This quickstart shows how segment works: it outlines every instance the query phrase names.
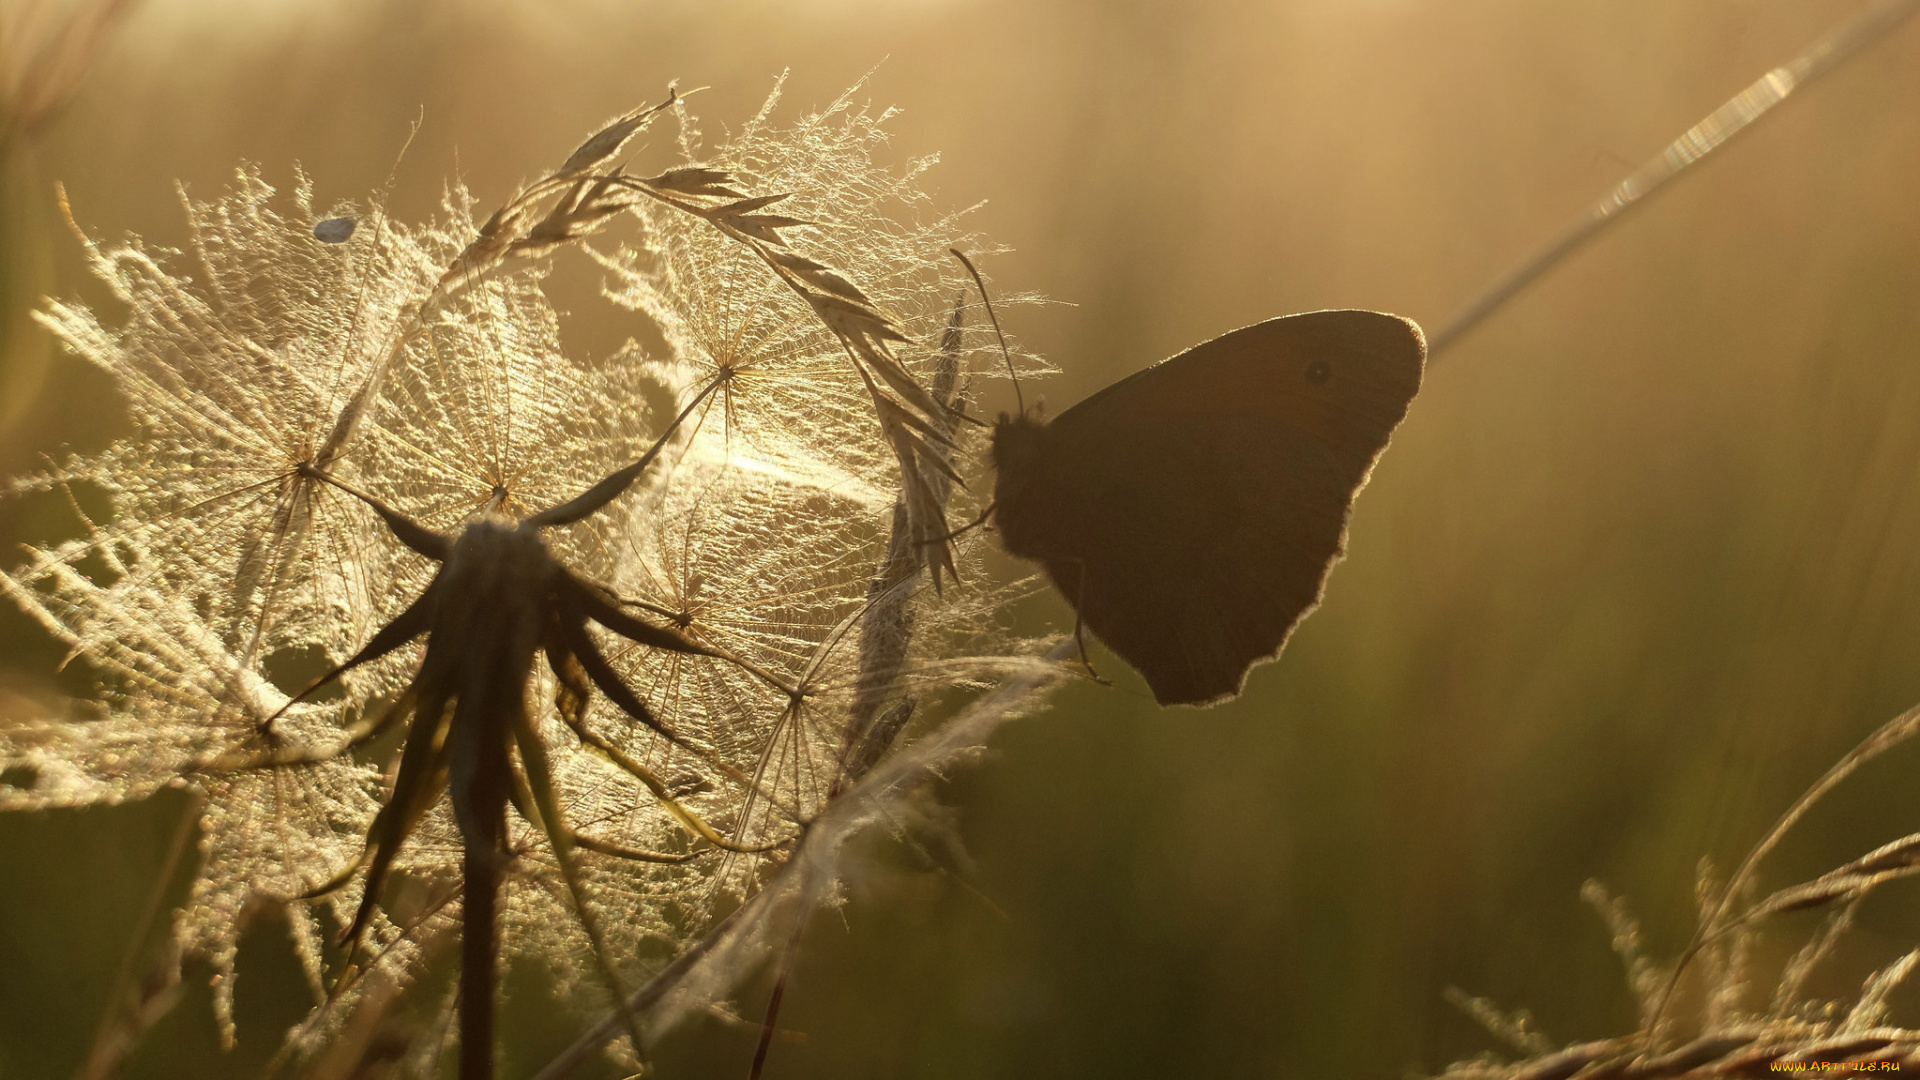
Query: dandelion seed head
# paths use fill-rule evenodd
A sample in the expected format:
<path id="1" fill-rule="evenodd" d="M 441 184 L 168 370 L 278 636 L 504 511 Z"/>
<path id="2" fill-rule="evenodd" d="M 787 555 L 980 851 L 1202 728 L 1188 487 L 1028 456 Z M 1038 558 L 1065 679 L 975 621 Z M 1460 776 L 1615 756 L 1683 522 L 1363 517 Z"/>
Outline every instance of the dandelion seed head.
<path id="1" fill-rule="evenodd" d="M 191 242 L 179 253 L 88 243 L 91 266 L 128 309 L 117 325 L 76 304 L 50 303 L 40 317 L 71 349 L 116 377 L 137 430 L 102 454 L 74 457 L 14 490 L 93 484 L 109 493 L 112 517 L 0 574 L 0 588 L 99 675 L 99 719 L 0 729 L 0 767 L 32 769 L 32 786 L 0 789 L 0 808 L 126 800 L 185 783 L 202 797 L 202 867 L 173 932 L 183 953 L 209 957 L 222 976 L 215 1006 L 230 1035 L 234 962 L 244 924 L 264 910 L 286 911 L 297 953 L 317 989 L 333 978 L 323 944 L 356 919 L 367 877 L 352 873 L 389 788 L 384 757 L 337 752 L 407 696 L 425 649 L 417 642 L 347 673 L 332 696 L 303 698 L 268 676 L 279 657 L 340 664 L 476 549 L 461 539 L 439 571 L 385 524 L 390 512 L 450 538 L 478 525 L 537 546 L 538 558 L 633 619 L 673 628 L 713 656 L 645 646 L 599 631 L 596 644 L 652 722 L 540 665 L 525 681 L 525 703 L 577 845 L 575 882 L 546 830 L 513 813 L 498 932 L 504 950 L 544 958 L 586 1007 L 607 1006 L 605 968 L 640 981 L 787 869 L 802 837 L 912 724 L 930 727 L 982 689 L 1034 675 L 1033 643 L 1010 641 L 997 619 L 1007 588 L 931 591 L 920 535 L 943 529 L 950 470 L 980 447 L 945 414 L 974 355 L 941 335 L 960 282 L 945 250 L 982 244 L 917 190 L 928 160 L 894 171 L 877 160 L 886 116 L 842 101 L 784 128 L 770 120 L 773 101 L 736 136 L 705 151 L 686 121 L 680 162 L 636 188 L 603 162 L 662 109 L 635 111 L 588 140 L 563 168 L 485 216 L 465 188 L 451 188 L 438 220 L 406 226 L 375 205 L 318 212 L 304 175 L 282 194 L 249 167 L 214 201 L 183 198 Z M 464 836 L 445 798 L 434 799 L 398 848 L 363 941 L 364 963 L 291 1037 L 291 1053 L 320 1048 L 367 989 L 405 985 L 457 924 Z M 656 329 L 666 351 L 584 358 L 567 352 L 545 277 L 546 255 L 599 234 L 609 299 Z M 575 498 L 639 460 L 668 431 L 653 466 L 609 505 L 535 535 L 525 519 Z M 977 535 L 960 540 L 944 568 L 977 579 Z M 688 412 L 679 424 L 649 407 L 662 390 Z"/>

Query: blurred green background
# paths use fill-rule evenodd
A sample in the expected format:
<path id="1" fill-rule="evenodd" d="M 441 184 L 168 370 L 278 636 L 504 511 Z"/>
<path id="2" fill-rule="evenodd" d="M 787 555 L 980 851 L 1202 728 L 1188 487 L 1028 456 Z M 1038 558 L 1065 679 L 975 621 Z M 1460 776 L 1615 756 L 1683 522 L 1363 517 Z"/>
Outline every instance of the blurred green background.
<path id="1" fill-rule="evenodd" d="M 1527 1008 L 1560 1041 L 1624 1033 L 1636 1016 L 1603 928 L 1576 896 L 1588 876 L 1628 895 L 1662 957 L 1686 943 L 1697 859 L 1729 867 L 1793 797 L 1855 741 L 1920 695 L 1920 25 L 1911 25 L 1771 119 L 1442 357 L 1363 499 L 1326 603 L 1239 702 L 1204 712 L 1155 710 L 1130 683 L 1069 688 L 1051 711 L 1005 729 L 990 760 L 947 783 L 982 899 L 881 844 L 845 907 L 815 920 L 789 988 L 769 1077 L 1396 1076 L 1474 1054 L 1493 1042 L 1441 998 L 1449 985 Z M 99 300 L 53 207 L 55 180 L 95 235 L 184 239 L 173 181 L 212 197 L 243 158 L 284 183 L 300 161 L 327 201 L 378 186 L 417 115 L 426 121 L 397 179 L 395 212 L 420 217 L 457 170 L 487 203 L 559 159 L 594 125 L 680 79 L 711 132 L 746 118 L 786 67 L 789 118 L 875 71 L 864 96 L 905 109 L 893 126 L 897 159 L 939 150 L 934 194 L 1015 250 L 989 264 L 1001 289 L 1040 291 L 1065 304 L 1013 309 L 1010 328 L 1066 371 L 1044 389 L 1055 409 L 1200 339 L 1276 314 L 1338 305 L 1392 309 L 1432 325 L 1666 141 L 1854 7 L 1854 0 L 1273 0 L 931 0 L 782 2 L 143 0 L 108 40 L 69 108 L 6 144 L 0 251 L 0 475 L 33 468 L 42 453 L 99 447 L 125 425 L 105 378 L 56 352 L 22 314 L 39 293 Z M 0 819 L 0 1077 L 65 1077 L 78 1065 L 184 799 Z M 126 1068 L 134 1076 L 251 1077 L 301 1011 L 304 991 L 281 933 L 259 928 L 240 957 L 240 1047 L 218 1052 L 203 967 Z M 1785 885 L 1920 827 L 1920 748 L 1876 764 L 1811 819 L 1764 876 Z M 1838 996 L 1920 938 L 1914 890 L 1879 893 L 1818 985 Z M 59 650 L 11 608 L 0 613 L 0 715 L 28 715 L 63 688 Z M 577 1031 L 526 974 L 513 983 L 503 1075 L 523 1075 Z M 659 1050 L 662 1076 L 745 1076 L 754 1036 L 714 1020 L 676 1031 Z M 0 540 L 47 540 L 72 529 L 57 505 L 0 504 Z M 630 332 L 575 312 L 575 345 L 590 354 Z M 591 291 L 597 272 L 571 258 L 556 284 Z M 1033 618 L 1071 625 L 1052 599 Z M 1920 990 L 1894 999 L 1912 1025 Z M 765 982 L 741 999 L 757 1017 Z"/>

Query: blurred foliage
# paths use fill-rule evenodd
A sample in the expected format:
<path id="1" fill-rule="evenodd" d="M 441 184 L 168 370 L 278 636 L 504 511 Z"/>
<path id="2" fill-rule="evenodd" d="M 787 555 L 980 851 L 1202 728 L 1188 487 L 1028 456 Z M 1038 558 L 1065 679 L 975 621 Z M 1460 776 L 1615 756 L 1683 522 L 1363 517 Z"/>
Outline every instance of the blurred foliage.
<path id="1" fill-rule="evenodd" d="M 1557 1040 L 1614 1034 L 1632 1025 L 1632 1001 L 1578 883 L 1597 876 L 1634 903 L 1660 956 L 1685 944 L 1697 858 L 1726 867 L 1826 765 L 1920 690 L 1920 28 L 1910 26 L 1736 144 L 1442 358 L 1358 507 L 1349 558 L 1281 663 L 1257 672 L 1243 700 L 1205 713 L 1154 710 L 1133 683 L 1073 688 L 1050 713 L 1007 729 L 995 758 L 951 781 L 971 889 L 884 844 L 843 910 L 816 920 L 787 993 L 771 1077 L 1393 1075 L 1475 1053 L 1491 1040 L 1441 1000 L 1449 984 L 1530 1010 Z M 426 122 L 396 174 L 395 214 L 421 217 L 456 170 L 484 197 L 503 196 L 593 125 L 680 79 L 710 124 L 746 115 L 788 66 L 792 109 L 823 103 L 877 64 L 872 97 L 904 106 L 894 153 L 942 152 L 934 192 L 1016 250 L 988 267 L 1005 289 L 1038 289 L 1065 304 L 1018 310 L 1010 330 L 1066 371 L 1044 389 L 1056 408 L 1199 339 L 1275 314 L 1331 306 L 1381 307 L 1433 323 L 1649 153 L 1854 6 L 1851 0 L 1627 0 L 1588 6 L 1509 0 L 1046 0 L 656 2 L 150 0 L 133 11 L 63 115 L 6 153 L 5 327 L 39 291 L 95 300 L 51 199 L 61 180 L 83 227 L 182 241 L 174 179 L 207 195 L 245 158 L 282 183 L 301 161 L 329 200 L 381 184 L 416 116 Z M 0 1076 L 60 1076 L 79 1064 L 182 801 L 0 819 Z M 241 1048 L 217 1053 L 203 972 L 129 1065 L 128 1076 L 252 1076 L 300 1010 L 300 979 L 276 927 L 258 927 L 240 959 Z M 50 352 L 43 336 L 8 334 L 0 475 L 60 446 L 101 446 L 122 422 L 100 375 L 54 355 L 39 387 L 23 375 Z M 1788 842 L 1766 883 L 1801 880 L 1913 828 L 1920 797 L 1912 749 L 1875 765 Z M 1878 893 L 1829 978 L 1837 995 L 1920 934 L 1912 887 Z M 60 653 L 12 610 L 0 612 L 5 713 L 46 707 Z M 509 986 L 507 1076 L 526 1072 L 576 1031 L 525 970 Z M 662 1076 L 745 1074 L 754 1033 L 718 1019 L 675 1033 L 659 1051 Z M 603 355 L 633 330 L 589 301 L 600 272 L 583 258 L 560 266 L 555 287 L 582 290 L 565 333 L 583 355 Z M 56 499 L 0 507 L 0 538 L 47 540 L 73 527 Z M 1063 626 L 1064 605 L 1049 599 L 1028 614 Z"/>

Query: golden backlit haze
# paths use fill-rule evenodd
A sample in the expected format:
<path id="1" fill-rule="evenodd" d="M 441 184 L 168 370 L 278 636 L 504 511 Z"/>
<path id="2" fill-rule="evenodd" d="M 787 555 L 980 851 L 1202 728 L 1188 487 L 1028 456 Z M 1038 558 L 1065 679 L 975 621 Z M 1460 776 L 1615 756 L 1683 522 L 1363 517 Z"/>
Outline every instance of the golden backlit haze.
<path id="1" fill-rule="evenodd" d="M 1493 1041 L 1441 999 L 1448 985 L 1527 1009 L 1561 1041 L 1621 1033 L 1636 1020 L 1604 928 L 1576 895 L 1591 876 L 1629 897 L 1663 958 L 1686 944 L 1697 859 L 1728 869 L 1792 798 L 1859 738 L 1920 694 L 1920 29 L 1909 25 L 1758 127 L 1442 355 L 1357 507 L 1348 558 L 1280 663 L 1255 671 L 1244 699 L 1210 711 L 1158 711 L 1118 661 L 1094 654 L 1117 688 L 1080 684 L 1000 737 L 996 756 L 945 786 L 969 855 L 965 887 L 884 843 L 844 909 L 815 920 L 786 996 L 770 1077 L 1391 1076 L 1472 1055 Z M 395 216 L 426 216 L 453 174 L 495 203 L 605 120 L 678 82 L 710 132 L 748 117 L 786 68 L 788 113 L 826 102 L 871 71 L 861 95 L 900 107 L 892 155 L 942 154 L 933 193 L 1013 251 L 984 261 L 997 287 L 1055 300 L 1003 311 L 1008 330 L 1064 373 L 1026 391 L 1059 410 L 1123 375 L 1222 331 L 1287 312 L 1349 306 L 1398 311 L 1432 326 L 1667 141 L 1855 7 L 1853 0 L 1629 0 L 1583 5 L 1514 0 L 618 2 L 148 0 L 130 9 L 66 110 L 4 146 L 0 474 L 17 474 L 65 445 L 94 449 L 125 428 L 106 377 L 58 354 L 24 314 L 35 293 L 101 300 L 52 201 L 56 180 L 94 236 L 185 240 L 174 182 L 212 198 L 245 159 L 284 185 L 299 161 L 325 201 L 362 197 L 385 181 L 416 117 L 422 125 L 394 176 Z M 64 1076 L 79 1063 L 182 800 L 0 820 L 0 1076 Z M 240 958 L 240 1048 L 216 1051 L 203 971 L 130 1063 L 127 1076 L 253 1076 L 301 1010 L 305 991 L 276 926 L 262 925 Z M 1781 852 L 1768 886 L 1799 880 L 1915 828 L 1920 757 L 1911 748 L 1869 768 Z M 1920 894 L 1895 885 L 1871 899 L 1849 944 L 1817 978 L 1839 996 L 1920 937 Z M 0 614 L 0 714 L 26 715 L 65 689 L 58 648 L 11 608 Z M 603 356 L 638 329 L 594 298 L 599 268 L 572 252 L 552 275 L 571 349 Z M 505 1075 L 528 1073 L 578 1029 L 548 1003 L 531 968 L 509 983 Z M 755 1033 L 717 1020 L 678 1031 L 660 1050 L 661 1075 L 745 1075 Z M 0 504 L 0 539 L 45 542 L 77 528 L 57 499 Z M 1052 597 L 1023 612 L 1033 630 L 1072 624 Z M 983 390 L 988 413 L 1013 403 L 998 381 Z M 1920 991 L 1894 998 L 1910 1026 Z M 764 984 L 740 1005 L 757 1020 Z"/>

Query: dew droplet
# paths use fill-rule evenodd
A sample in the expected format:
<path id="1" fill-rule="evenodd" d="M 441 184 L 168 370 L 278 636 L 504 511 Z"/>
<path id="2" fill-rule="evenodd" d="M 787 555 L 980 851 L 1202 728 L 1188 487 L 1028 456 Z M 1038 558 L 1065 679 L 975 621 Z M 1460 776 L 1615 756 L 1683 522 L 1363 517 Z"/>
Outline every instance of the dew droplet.
<path id="1" fill-rule="evenodd" d="M 313 235 L 323 242 L 333 244 L 345 243 L 353 234 L 358 223 L 353 217 L 339 217 L 320 221 L 313 228 Z"/>

